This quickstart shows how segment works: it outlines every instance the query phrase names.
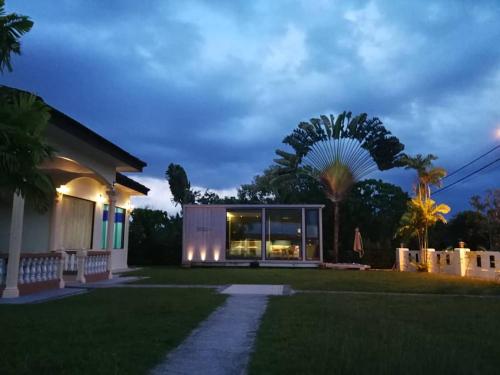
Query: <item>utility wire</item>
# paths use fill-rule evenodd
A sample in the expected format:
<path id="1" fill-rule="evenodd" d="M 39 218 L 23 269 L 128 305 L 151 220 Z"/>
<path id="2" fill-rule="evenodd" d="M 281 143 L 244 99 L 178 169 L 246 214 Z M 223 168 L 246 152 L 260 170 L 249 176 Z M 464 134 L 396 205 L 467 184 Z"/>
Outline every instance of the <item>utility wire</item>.
<path id="1" fill-rule="evenodd" d="M 495 146 L 495 147 L 483 154 L 466 164 L 449 174 L 444 177 L 443 179 L 449 178 L 451 176 L 461 171 L 472 164 L 484 157 L 488 155 L 497 149 L 500 148 L 500 145 Z"/>
<path id="2" fill-rule="evenodd" d="M 451 184 L 444 187 L 432 193 L 435 194 L 436 194 L 446 190 L 472 176 L 487 168 L 497 162 L 500 161 L 500 158 L 497 158 L 497 159 L 470 173 L 464 177 L 458 180 L 457 180 Z"/>

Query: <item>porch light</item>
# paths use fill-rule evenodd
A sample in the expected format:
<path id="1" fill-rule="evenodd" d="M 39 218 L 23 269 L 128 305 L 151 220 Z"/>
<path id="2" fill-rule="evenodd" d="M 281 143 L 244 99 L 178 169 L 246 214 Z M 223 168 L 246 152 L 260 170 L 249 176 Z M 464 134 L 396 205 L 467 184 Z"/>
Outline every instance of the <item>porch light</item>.
<path id="1" fill-rule="evenodd" d="M 69 188 L 65 185 L 61 185 L 55 190 L 60 194 L 67 194 L 69 192 Z"/>
<path id="2" fill-rule="evenodd" d="M 126 205 L 126 209 L 131 212 L 132 211 L 134 210 L 134 206 L 132 205 L 130 201 L 128 201 Z"/>
<path id="3" fill-rule="evenodd" d="M 99 194 L 97 198 L 97 202 L 101 204 L 104 203 L 105 200 L 102 194 Z"/>

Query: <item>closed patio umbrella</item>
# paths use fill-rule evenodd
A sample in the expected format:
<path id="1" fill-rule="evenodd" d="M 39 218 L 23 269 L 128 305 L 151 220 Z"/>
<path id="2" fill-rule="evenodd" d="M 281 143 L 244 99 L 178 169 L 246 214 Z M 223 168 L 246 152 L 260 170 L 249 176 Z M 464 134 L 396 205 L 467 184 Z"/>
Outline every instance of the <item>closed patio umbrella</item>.
<path id="1" fill-rule="evenodd" d="M 356 227 L 355 230 L 355 235 L 354 240 L 353 251 L 358 252 L 360 258 L 363 257 L 364 253 L 363 246 L 362 237 L 358 227 Z"/>

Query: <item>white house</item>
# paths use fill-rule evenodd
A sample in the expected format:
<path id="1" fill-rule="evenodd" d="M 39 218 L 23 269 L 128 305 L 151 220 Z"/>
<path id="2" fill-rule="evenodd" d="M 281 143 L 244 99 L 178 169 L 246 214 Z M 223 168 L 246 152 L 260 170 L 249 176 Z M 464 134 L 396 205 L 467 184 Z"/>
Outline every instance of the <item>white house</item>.
<path id="1" fill-rule="evenodd" d="M 20 196 L 15 195 L 11 202 L 0 202 L 0 287 L 3 297 L 14 297 L 48 288 L 64 286 L 63 271 L 77 274 L 77 279 L 82 282 L 112 277 L 112 271 L 127 268 L 129 214 L 131 209 L 130 197 L 136 195 L 147 195 L 149 189 L 121 173 L 142 172 L 146 163 L 56 109 L 51 108 L 51 119 L 46 131 L 47 142 L 56 149 L 56 156 L 39 167 L 51 177 L 57 188 L 57 194 L 51 207 L 46 213 L 41 214 L 29 207 Z"/>

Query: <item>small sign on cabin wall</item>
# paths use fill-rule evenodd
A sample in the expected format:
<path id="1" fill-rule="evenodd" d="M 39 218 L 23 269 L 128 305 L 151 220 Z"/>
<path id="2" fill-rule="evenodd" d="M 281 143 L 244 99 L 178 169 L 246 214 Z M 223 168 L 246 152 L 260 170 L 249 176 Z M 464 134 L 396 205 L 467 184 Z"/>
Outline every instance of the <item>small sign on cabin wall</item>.
<path id="1" fill-rule="evenodd" d="M 204 227 L 200 226 L 198 228 L 197 226 L 197 231 L 200 232 L 208 232 L 212 231 L 212 228 L 208 227 Z"/>

